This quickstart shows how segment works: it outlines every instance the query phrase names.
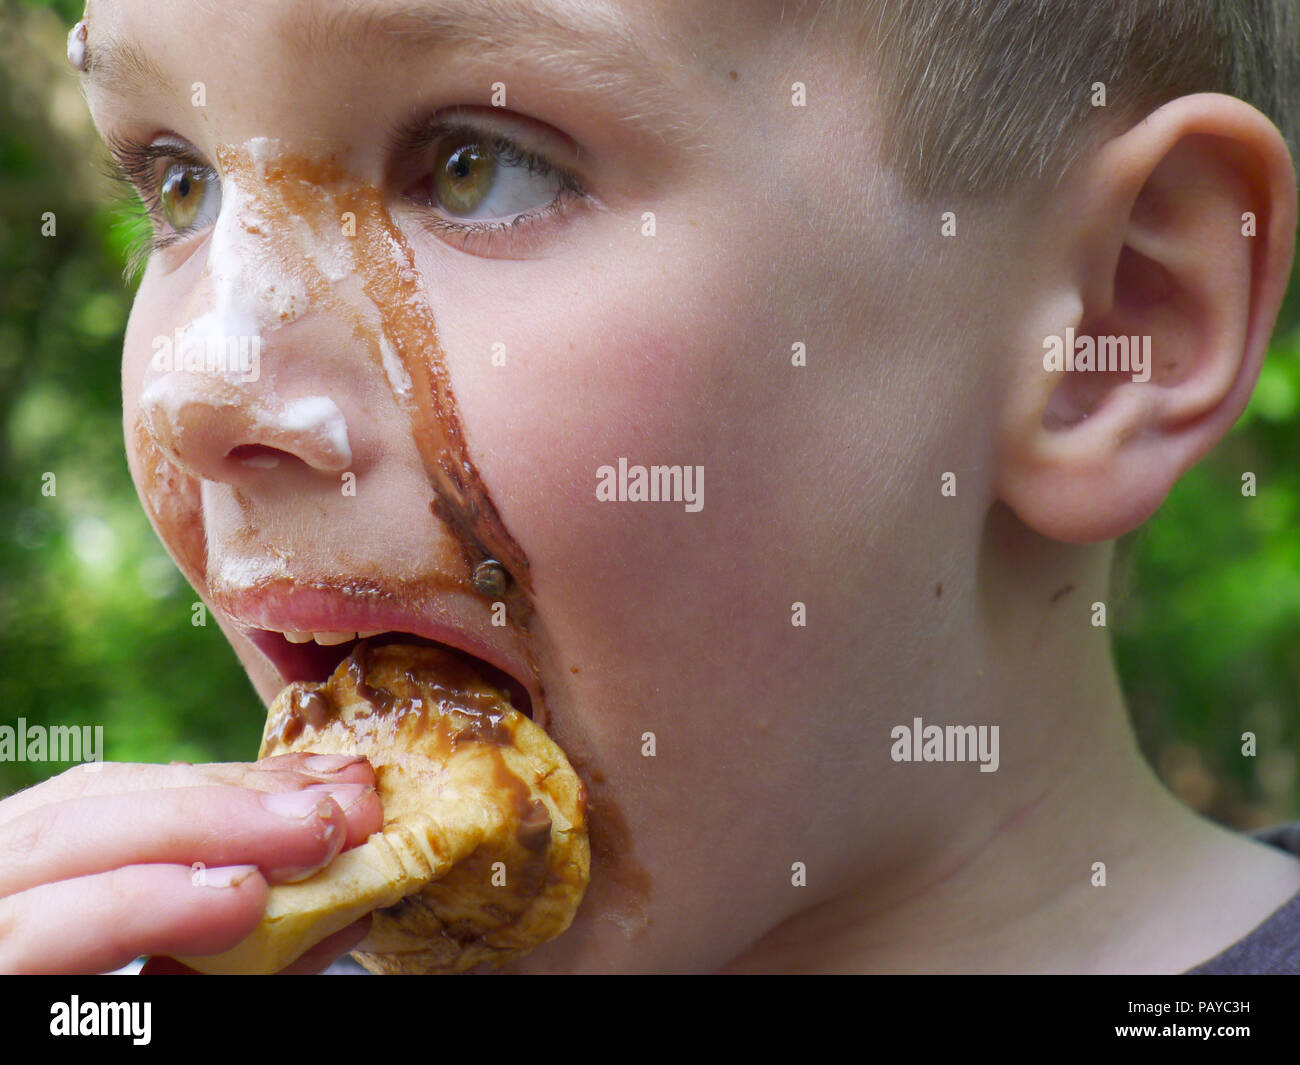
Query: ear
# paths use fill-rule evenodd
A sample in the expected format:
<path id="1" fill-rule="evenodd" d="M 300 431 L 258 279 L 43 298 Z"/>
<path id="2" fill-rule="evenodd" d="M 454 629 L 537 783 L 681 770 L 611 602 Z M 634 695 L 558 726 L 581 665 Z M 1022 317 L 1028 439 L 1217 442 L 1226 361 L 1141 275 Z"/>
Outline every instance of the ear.
<path id="1" fill-rule="evenodd" d="M 1016 327 L 1004 406 L 999 413 L 994 490 L 1029 527 L 1056 540 L 1082 544 L 1119 537 L 1143 522 L 1159 508 L 1175 481 L 1229 431 L 1250 398 L 1286 288 L 1296 243 L 1296 176 L 1283 138 L 1268 119 L 1243 101 L 1214 93 L 1177 98 L 1084 158 L 1052 195 L 1025 251 L 1035 278 L 1028 312 Z M 1056 369 L 1057 355 L 1075 358 L 1075 369 Z"/>

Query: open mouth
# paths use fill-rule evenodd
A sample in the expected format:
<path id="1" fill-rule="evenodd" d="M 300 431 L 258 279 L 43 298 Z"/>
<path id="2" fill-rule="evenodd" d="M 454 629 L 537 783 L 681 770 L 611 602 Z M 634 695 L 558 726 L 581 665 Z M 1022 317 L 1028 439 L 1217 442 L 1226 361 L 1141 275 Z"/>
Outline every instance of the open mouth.
<path id="1" fill-rule="evenodd" d="M 507 695 L 515 709 L 533 719 L 533 703 L 527 687 L 516 677 L 488 661 L 454 646 L 406 632 L 390 631 L 363 633 L 286 633 L 264 629 L 250 629 L 245 633 L 278 669 L 285 685 L 296 682 L 324 683 L 341 663 L 363 642 L 373 646 L 404 644 L 435 647 L 462 660 L 489 684 Z"/>

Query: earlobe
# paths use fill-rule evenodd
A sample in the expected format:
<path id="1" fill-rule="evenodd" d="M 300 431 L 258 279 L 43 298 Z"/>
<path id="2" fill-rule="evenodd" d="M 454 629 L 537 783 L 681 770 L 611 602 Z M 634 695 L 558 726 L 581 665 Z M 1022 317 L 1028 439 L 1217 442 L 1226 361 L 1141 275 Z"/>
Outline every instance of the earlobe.
<path id="1" fill-rule="evenodd" d="M 1040 292 L 1031 295 L 999 427 L 997 493 L 1028 526 L 1061 541 L 1083 543 L 1119 537 L 1152 516 L 1179 477 L 1213 447 L 1240 415 L 1254 386 L 1289 276 L 1295 239 L 1296 201 L 1295 173 L 1280 133 L 1260 112 L 1232 97 L 1206 94 L 1175 99 L 1077 164 L 1031 242 L 1043 262 Z"/>

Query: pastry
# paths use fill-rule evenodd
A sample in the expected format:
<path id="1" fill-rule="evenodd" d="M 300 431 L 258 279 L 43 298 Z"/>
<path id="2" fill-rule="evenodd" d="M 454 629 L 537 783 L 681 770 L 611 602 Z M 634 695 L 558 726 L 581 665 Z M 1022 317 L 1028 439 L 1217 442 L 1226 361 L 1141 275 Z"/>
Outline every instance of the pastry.
<path id="1" fill-rule="evenodd" d="M 273 886 L 263 920 L 253 934 L 225 954 L 180 959 L 185 965 L 209 973 L 268 973 L 280 971 L 319 941 L 373 911 L 372 930 L 353 955 L 372 973 L 454 972 L 520 955 L 563 932 L 572 920 L 588 882 L 590 858 L 585 819 L 586 789 L 555 742 L 458 654 L 435 646 L 362 641 L 324 684 L 294 683 L 281 692 L 270 709 L 259 758 L 295 751 L 364 755 L 373 765 L 384 814 L 384 828 L 303 882 Z"/>

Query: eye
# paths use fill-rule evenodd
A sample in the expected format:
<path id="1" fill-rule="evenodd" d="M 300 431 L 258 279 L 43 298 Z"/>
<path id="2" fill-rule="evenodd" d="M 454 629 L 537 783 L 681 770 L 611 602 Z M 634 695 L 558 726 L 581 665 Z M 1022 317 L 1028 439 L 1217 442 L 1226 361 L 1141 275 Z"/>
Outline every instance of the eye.
<path id="1" fill-rule="evenodd" d="M 130 219 L 143 222 L 144 226 L 133 228 L 127 242 L 128 262 L 125 276 L 135 277 L 155 252 L 184 242 L 189 235 L 215 223 L 221 207 L 221 182 L 216 170 L 187 145 L 163 141 L 147 143 L 121 133 L 110 133 L 104 138 L 111 158 L 102 171 L 121 186 L 123 204 Z M 143 208 L 143 215 L 136 215 L 135 208 Z"/>
<path id="2" fill-rule="evenodd" d="M 574 182 L 563 172 L 538 155 L 523 149 L 508 138 L 481 134 L 471 130 L 450 130 L 441 134 L 433 145 L 431 172 L 411 189 L 410 194 L 414 200 L 456 220 L 487 222 L 510 221 L 555 205 L 566 191 L 575 191 Z"/>
<path id="3" fill-rule="evenodd" d="M 215 221 L 220 207 L 220 187 L 214 173 L 207 168 L 179 162 L 170 164 L 164 171 L 158 192 L 158 206 L 166 222 L 178 233 L 202 227 Z"/>
<path id="4" fill-rule="evenodd" d="M 458 145 L 450 140 L 439 150 L 433 176 L 433 183 L 439 203 L 453 214 L 468 216 L 481 207 L 491 191 L 497 175 L 496 161 L 490 153 L 477 144 Z"/>

